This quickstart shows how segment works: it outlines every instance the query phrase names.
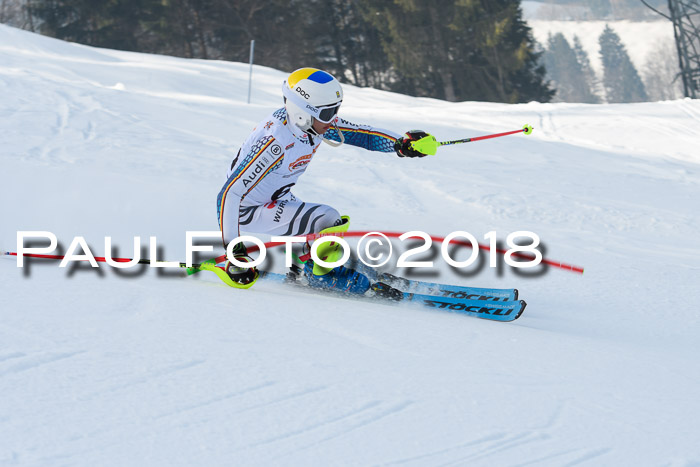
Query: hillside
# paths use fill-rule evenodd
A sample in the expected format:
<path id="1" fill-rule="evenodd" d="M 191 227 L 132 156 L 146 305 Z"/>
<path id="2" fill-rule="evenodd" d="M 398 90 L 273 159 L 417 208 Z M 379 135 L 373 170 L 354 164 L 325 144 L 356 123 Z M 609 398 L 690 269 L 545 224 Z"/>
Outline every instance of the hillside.
<path id="1" fill-rule="evenodd" d="M 517 287 L 529 305 L 521 319 L 506 325 L 448 313 L 328 297 L 263 283 L 248 291 L 232 290 L 204 273 L 188 278 L 164 276 L 151 269 L 120 273 L 106 267 L 59 268 L 57 263 L 34 261 L 24 271 L 7 255 L 0 263 L 0 465 L 256 465 L 695 465 L 700 463 L 699 340 L 699 281 L 700 102 L 688 100 L 622 105 L 450 103 L 346 86 L 342 117 L 400 132 L 419 127 L 446 141 L 534 125 L 534 133 L 441 148 L 435 157 L 412 161 L 350 147 L 322 147 L 293 192 L 304 200 L 326 202 L 352 217 L 354 230 L 426 231 L 437 236 L 464 229 L 479 238 L 495 229 L 500 239 L 516 230 L 531 230 L 541 236 L 548 258 L 586 267 L 585 276 L 553 268 L 533 278 L 486 268 L 466 278 L 441 266 L 433 280 L 486 287 Z M 102 256 L 107 235 L 123 257 L 133 254 L 133 237 L 157 236 L 163 259 L 184 260 L 186 230 L 217 230 L 215 200 L 240 142 L 271 111 L 281 106 L 282 72 L 255 66 L 251 105 L 247 105 L 247 64 L 182 59 L 97 49 L 58 41 L 0 25 L 0 168 L 0 249 L 14 252 L 19 230 L 52 231 L 65 249 L 74 236 L 83 236 L 96 254 Z"/>
<path id="2" fill-rule="evenodd" d="M 534 38 L 542 45 L 546 47 L 548 34 L 563 33 L 569 43 L 573 45 L 574 35 L 578 36 L 582 46 L 588 55 L 592 66 L 597 75 L 602 76 L 602 63 L 600 55 L 599 37 L 607 24 L 619 35 L 636 69 L 641 72 L 654 52 L 665 47 L 675 52 L 673 25 L 669 20 L 645 21 L 564 21 L 538 20 L 528 19 L 528 24 L 532 29 Z"/>

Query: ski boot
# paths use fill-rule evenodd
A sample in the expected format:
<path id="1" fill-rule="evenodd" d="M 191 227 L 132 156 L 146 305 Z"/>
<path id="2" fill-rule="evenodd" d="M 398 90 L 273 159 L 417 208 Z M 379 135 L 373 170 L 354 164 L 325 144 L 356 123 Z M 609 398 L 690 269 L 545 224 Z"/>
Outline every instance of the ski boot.
<path id="1" fill-rule="evenodd" d="M 371 292 L 368 295 L 393 301 L 400 301 L 404 299 L 404 294 L 402 291 L 392 287 L 382 282 L 374 282 L 370 287 Z"/>
<path id="2" fill-rule="evenodd" d="M 237 288 L 250 288 L 257 280 L 259 276 L 257 268 L 253 267 L 239 267 L 227 260 L 225 264 L 224 270 L 229 280 L 224 280 L 227 284 Z M 254 261 L 248 255 L 244 244 L 242 242 L 236 244 L 232 250 L 234 258 L 238 261 L 244 263 L 248 263 Z"/>
<path id="3" fill-rule="evenodd" d="M 331 289 L 335 291 L 361 295 L 369 290 L 370 280 L 364 275 L 353 269 L 342 266 L 330 268 L 315 264 L 307 253 L 304 257 L 304 272 L 309 285 L 316 288 Z M 317 250 L 317 256 L 324 261 L 331 262 L 338 261 L 343 255 L 341 244 L 334 242 L 324 242 Z M 345 233 L 349 227 L 349 216 L 342 216 L 340 221 L 337 225 L 321 230 L 321 234 Z"/>
<path id="4" fill-rule="evenodd" d="M 324 267 L 314 263 L 309 254 L 303 255 L 304 261 L 304 272 L 309 285 L 318 288 L 323 288 L 356 295 L 364 295 L 398 301 L 404 298 L 402 292 L 384 283 L 376 281 L 377 275 L 374 270 L 369 271 L 365 270 L 361 272 L 354 268 L 343 266 L 332 268 Z M 341 245 L 335 242 L 324 242 L 317 250 L 317 256 L 324 261 L 331 262 L 339 260 L 343 255 Z M 339 224 L 323 230 L 319 233 L 324 234 L 342 233 L 347 231 L 349 227 L 349 217 L 343 215 Z"/>
<path id="5" fill-rule="evenodd" d="M 405 291 L 409 290 L 410 286 L 410 281 L 404 278 L 388 273 L 379 273 L 375 279 L 380 282 L 393 287 Z"/>
<path id="6" fill-rule="evenodd" d="M 315 274 L 313 270 L 318 267 L 312 260 L 308 260 L 305 265 L 304 270 L 308 282 L 311 287 L 320 288 L 331 289 L 336 291 L 358 295 L 363 295 L 370 289 L 370 281 L 366 276 L 353 269 L 347 268 L 344 266 L 339 266 L 330 270 L 324 274 L 320 275 Z"/>

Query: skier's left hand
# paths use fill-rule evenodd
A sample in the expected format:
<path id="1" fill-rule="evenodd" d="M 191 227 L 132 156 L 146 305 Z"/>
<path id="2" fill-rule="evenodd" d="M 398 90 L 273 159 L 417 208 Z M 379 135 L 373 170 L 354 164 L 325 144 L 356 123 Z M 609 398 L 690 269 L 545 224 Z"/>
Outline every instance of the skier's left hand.
<path id="1" fill-rule="evenodd" d="M 438 146 L 435 137 L 421 130 L 411 130 L 405 134 L 405 136 L 398 138 L 395 143 L 394 148 L 399 157 L 422 157 L 435 154 Z"/>

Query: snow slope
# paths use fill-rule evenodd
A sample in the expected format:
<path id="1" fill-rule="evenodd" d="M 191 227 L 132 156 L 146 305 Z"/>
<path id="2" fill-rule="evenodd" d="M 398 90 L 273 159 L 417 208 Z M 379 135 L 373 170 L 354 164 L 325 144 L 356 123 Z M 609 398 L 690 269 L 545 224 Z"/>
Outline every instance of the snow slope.
<path id="1" fill-rule="evenodd" d="M 624 105 L 449 103 L 345 86 L 344 118 L 400 131 L 423 127 L 443 141 L 534 125 L 535 133 L 443 148 L 436 157 L 409 161 L 350 147 L 321 149 L 294 192 L 303 199 L 327 202 L 353 217 L 353 229 L 424 230 L 437 236 L 464 229 L 479 238 L 494 229 L 502 239 L 511 231 L 531 230 L 541 235 L 548 257 L 587 268 L 584 276 L 554 269 L 534 278 L 486 268 L 467 278 L 440 267 L 439 281 L 481 286 L 518 287 L 529 305 L 522 318 L 508 325 L 451 314 L 337 299 L 261 284 L 248 291 L 232 290 L 204 273 L 188 278 L 159 276 L 154 270 L 117 272 L 105 267 L 59 269 L 56 263 L 34 261 L 23 271 L 8 256 L 0 265 L 0 464 L 5 465 L 647 465 L 700 465 L 699 279 L 700 102 L 690 100 Z M 268 112 L 280 105 L 281 72 L 256 66 L 252 105 L 246 105 L 248 65 L 126 53 L 73 45 L 0 25 L 0 213 L 0 248 L 14 250 L 17 230 L 54 231 L 65 249 L 73 237 L 82 234 L 99 257 L 108 234 L 123 256 L 131 256 L 133 236 L 157 236 L 165 259 L 183 260 L 186 230 L 217 230 L 215 200 L 237 145 Z"/>

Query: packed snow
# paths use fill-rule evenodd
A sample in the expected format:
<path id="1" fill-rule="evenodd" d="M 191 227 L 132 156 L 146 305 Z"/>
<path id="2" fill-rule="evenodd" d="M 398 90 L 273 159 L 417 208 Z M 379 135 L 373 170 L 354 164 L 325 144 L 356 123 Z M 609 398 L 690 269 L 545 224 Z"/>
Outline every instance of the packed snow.
<path id="1" fill-rule="evenodd" d="M 353 230 L 423 231 L 442 236 L 461 229 L 481 238 L 494 229 L 501 240 L 513 231 L 530 230 L 541 236 L 547 258 L 585 267 L 584 276 L 552 267 L 532 277 L 487 267 L 461 276 L 437 260 L 432 280 L 485 287 L 517 287 L 529 306 L 514 323 L 497 323 L 451 313 L 348 300 L 261 282 L 249 290 L 232 290 L 207 271 L 183 279 L 177 270 L 91 268 L 85 263 L 60 269 L 55 261 L 33 260 L 22 270 L 9 255 L 0 262 L 0 465 L 398 465 L 700 465 L 700 338 L 700 246 L 700 101 L 686 100 L 624 105 L 450 103 L 346 86 L 342 117 L 401 132 L 420 127 L 444 141 L 533 126 L 535 132 L 442 148 L 435 157 L 408 160 L 351 147 L 322 147 L 293 192 L 304 200 L 328 203 L 351 217 Z M 0 249 L 15 252 L 17 231 L 53 231 L 65 252 L 73 237 L 83 236 L 96 256 L 104 256 L 104 237 L 111 236 L 116 256 L 132 256 L 134 236 L 157 236 L 161 259 L 184 261 L 186 231 L 217 231 L 216 198 L 238 146 L 257 123 L 281 104 L 282 71 L 255 66 L 251 105 L 247 104 L 248 64 L 183 59 L 89 48 L 0 26 L 0 167 Z"/>

